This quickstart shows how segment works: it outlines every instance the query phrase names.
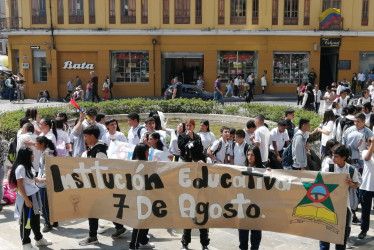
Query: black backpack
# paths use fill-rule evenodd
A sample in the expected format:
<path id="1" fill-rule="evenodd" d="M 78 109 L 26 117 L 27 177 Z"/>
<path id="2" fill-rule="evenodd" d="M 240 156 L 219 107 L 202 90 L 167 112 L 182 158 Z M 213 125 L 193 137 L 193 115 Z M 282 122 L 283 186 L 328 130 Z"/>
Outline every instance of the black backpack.
<path id="1" fill-rule="evenodd" d="M 17 150 L 16 152 L 17 144 L 17 137 L 13 138 L 10 141 L 8 153 L 8 159 L 12 164 L 15 161 L 16 157 Z"/>

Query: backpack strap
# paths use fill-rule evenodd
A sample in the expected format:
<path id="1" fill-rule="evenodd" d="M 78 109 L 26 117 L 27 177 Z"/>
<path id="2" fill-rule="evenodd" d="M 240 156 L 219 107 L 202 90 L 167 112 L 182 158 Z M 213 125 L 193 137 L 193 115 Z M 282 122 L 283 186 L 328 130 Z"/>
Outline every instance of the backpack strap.
<path id="1" fill-rule="evenodd" d="M 141 134 L 141 130 L 146 127 L 142 126 L 139 126 L 138 130 L 137 131 L 137 135 L 140 140 Z"/>
<path id="2" fill-rule="evenodd" d="M 213 152 L 213 156 L 214 155 L 221 150 L 223 142 L 221 139 L 223 138 L 221 138 L 220 137 L 219 142 L 217 149 Z"/>
<path id="3" fill-rule="evenodd" d="M 352 180 L 354 173 L 355 167 L 351 165 L 350 167 L 349 165 L 349 171 L 350 177 Z"/>

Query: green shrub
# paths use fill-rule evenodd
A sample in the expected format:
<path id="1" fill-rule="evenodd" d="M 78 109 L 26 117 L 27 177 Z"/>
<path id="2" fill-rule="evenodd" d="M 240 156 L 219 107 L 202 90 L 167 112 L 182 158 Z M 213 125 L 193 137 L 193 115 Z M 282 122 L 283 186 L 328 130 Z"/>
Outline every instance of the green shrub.
<path id="1" fill-rule="evenodd" d="M 279 119 L 284 118 L 284 111 L 290 107 L 286 106 L 251 104 L 244 104 L 236 106 L 224 106 L 212 101 L 204 101 L 197 99 L 153 100 L 149 99 L 136 98 L 134 99 L 128 99 L 108 101 L 98 103 L 86 102 L 78 102 L 78 104 L 84 111 L 90 108 L 94 108 L 101 112 L 108 115 L 121 114 L 127 114 L 132 112 L 143 113 L 148 113 L 153 110 L 158 110 L 167 113 L 189 113 L 212 114 L 219 114 L 236 115 L 250 117 L 254 117 L 259 114 L 264 115 L 266 119 L 277 122 Z M 5 138 L 8 139 L 14 136 L 19 127 L 19 121 L 25 114 L 25 110 L 19 110 L 17 111 L 4 113 L 0 118 L 0 128 L 3 132 Z M 73 105 L 67 105 L 64 107 L 55 107 L 39 108 L 39 117 L 56 117 L 57 112 L 66 112 L 69 118 L 79 117 L 79 113 Z M 297 125 L 301 117 L 310 119 L 312 128 L 317 127 L 322 120 L 322 117 L 312 112 L 296 108 L 294 123 Z"/>

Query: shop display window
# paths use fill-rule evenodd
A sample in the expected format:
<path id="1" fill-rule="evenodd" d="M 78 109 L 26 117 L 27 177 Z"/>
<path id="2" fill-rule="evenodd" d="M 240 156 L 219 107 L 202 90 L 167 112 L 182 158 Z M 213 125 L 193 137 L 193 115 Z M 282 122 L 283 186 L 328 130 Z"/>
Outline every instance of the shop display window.
<path id="1" fill-rule="evenodd" d="M 371 52 L 360 52 L 359 65 L 359 71 L 365 73 L 366 75 L 372 70 L 374 70 L 374 53 L 373 51 Z"/>
<path id="2" fill-rule="evenodd" d="M 308 77 L 307 77 L 309 69 L 309 52 L 274 52 L 273 63 L 273 83 L 292 84 L 302 83 L 308 81 Z"/>
<path id="3" fill-rule="evenodd" d="M 149 82 L 149 55 L 148 51 L 111 51 L 111 75 L 112 79 L 116 82 L 131 83 L 142 83 Z"/>
<path id="4" fill-rule="evenodd" d="M 239 74 L 245 78 L 251 73 L 254 73 L 257 78 L 257 51 L 218 51 L 218 66 L 217 73 L 222 76 L 222 81 L 227 82 L 231 79 L 234 79 L 238 73 Z"/>
<path id="5" fill-rule="evenodd" d="M 47 82 L 47 70 L 46 55 L 46 51 L 44 50 L 34 50 L 33 53 L 33 70 L 34 82 Z"/>

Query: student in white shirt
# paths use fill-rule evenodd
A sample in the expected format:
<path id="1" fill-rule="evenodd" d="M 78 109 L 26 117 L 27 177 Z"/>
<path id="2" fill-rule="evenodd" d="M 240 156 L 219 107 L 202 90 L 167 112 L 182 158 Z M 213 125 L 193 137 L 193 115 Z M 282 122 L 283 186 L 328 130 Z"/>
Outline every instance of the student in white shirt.
<path id="1" fill-rule="evenodd" d="M 124 134 L 118 130 L 117 120 L 115 119 L 110 119 L 105 122 L 105 124 L 108 130 L 106 134 L 102 137 L 102 141 L 108 145 L 109 148 L 111 142 L 116 140 L 119 141 L 123 142 L 127 142 L 127 140 Z"/>
<path id="2" fill-rule="evenodd" d="M 337 96 L 340 96 L 342 92 L 342 91 L 346 90 L 346 89 L 343 84 L 343 82 L 339 82 L 338 85 L 337 90 L 336 88 L 336 92 Z"/>
<path id="3" fill-rule="evenodd" d="M 327 86 L 326 91 L 323 98 L 324 100 L 324 109 L 325 111 L 329 109 L 332 109 L 331 106 L 333 102 L 335 99 L 336 95 L 334 91 L 332 91 L 332 87 L 331 86 Z"/>
<path id="4" fill-rule="evenodd" d="M 369 102 L 370 103 L 372 102 L 369 90 L 366 89 L 362 91 L 362 97 L 359 98 L 357 104 L 357 106 L 361 105 L 365 105 L 364 104 Z"/>
<path id="5" fill-rule="evenodd" d="M 197 134 L 200 136 L 204 149 L 205 149 L 216 140 L 216 138 L 214 134 L 210 131 L 209 125 L 209 121 L 208 120 L 204 120 L 200 122 L 200 130 Z"/>
<path id="6" fill-rule="evenodd" d="M 249 145 L 253 145 L 254 133 L 256 129 L 256 126 L 254 120 L 249 120 L 246 124 L 246 126 L 244 130 L 245 132 L 245 140 Z"/>
<path id="7" fill-rule="evenodd" d="M 340 97 L 336 98 L 334 101 L 334 102 L 339 103 L 339 108 L 340 108 L 338 112 L 341 114 L 343 108 L 347 106 L 348 104 L 349 99 L 347 95 L 347 91 L 345 90 L 344 90 L 340 93 Z"/>
<path id="8" fill-rule="evenodd" d="M 181 122 L 182 123 L 179 123 L 176 130 L 170 129 L 166 129 L 167 134 L 170 136 L 169 152 L 173 155 L 174 155 L 174 160 L 172 161 L 178 162 L 180 155 L 180 150 L 178 146 L 178 139 L 179 135 L 185 132 L 186 128 L 185 123 Z"/>
<path id="9" fill-rule="evenodd" d="M 374 81 L 372 81 L 370 86 L 368 86 L 368 90 L 370 93 L 371 98 L 373 101 L 374 97 Z"/>
<path id="10" fill-rule="evenodd" d="M 232 151 L 231 151 L 230 155 L 230 159 L 233 158 L 233 165 L 240 166 L 244 166 L 246 162 L 247 157 L 246 156 L 247 151 L 249 147 L 249 144 L 245 142 L 245 134 L 244 130 L 240 129 L 235 131 L 235 140 L 233 143 Z"/>
<path id="11" fill-rule="evenodd" d="M 275 157 L 277 162 L 272 162 L 277 166 L 273 167 L 272 165 L 273 168 L 282 169 L 282 164 L 281 166 L 283 150 L 286 145 L 287 147 L 290 142 L 290 139 L 286 127 L 287 129 L 287 122 L 285 119 L 281 119 L 278 123 L 277 127 L 272 129 L 270 133 L 270 150 Z"/>
<path id="12" fill-rule="evenodd" d="M 349 188 L 356 189 L 359 185 L 359 179 L 358 174 L 356 169 L 346 162 L 348 159 L 350 154 L 349 150 L 346 146 L 343 145 L 336 147 L 333 153 L 333 164 L 328 165 L 323 167 L 321 171 L 324 172 L 328 172 L 343 173 L 348 174 L 345 181 Z M 344 238 L 344 245 L 336 245 L 337 249 L 345 249 L 350 232 L 351 211 L 350 206 L 350 198 L 348 195 L 347 200 L 347 214 L 345 223 L 346 223 Z M 330 243 L 326 242 L 320 241 L 320 249 L 329 249 Z M 353 173 L 351 178 L 351 172 Z"/>
<path id="13" fill-rule="evenodd" d="M 357 238 L 361 239 L 365 238 L 370 225 L 370 217 L 372 205 L 372 200 L 374 197 L 374 154 L 373 156 L 374 148 L 374 142 L 373 144 L 374 137 L 371 137 L 368 141 L 368 150 L 364 150 L 362 153 L 362 157 L 364 161 L 364 165 L 362 177 L 362 183 L 360 187 L 360 192 L 362 212 L 361 223 L 361 231 Z"/>
<path id="14" fill-rule="evenodd" d="M 366 102 L 363 106 L 362 104 L 362 112 L 365 116 L 366 117 L 365 120 L 365 125 L 368 127 L 370 127 L 370 118 L 372 113 L 373 115 L 372 110 L 372 106 L 370 102 Z"/>
<path id="15" fill-rule="evenodd" d="M 332 110 L 325 111 L 324 118 L 322 122 L 311 134 L 312 135 L 317 132 L 321 133 L 321 158 L 323 158 L 325 154 L 326 150 L 326 145 L 327 141 L 333 138 L 333 133 L 335 118 L 335 116 Z"/>
<path id="16" fill-rule="evenodd" d="M 258 146 L 260 149 L 261 154 L 261 158 L 263 161 L 264 166 L 267 166 L 268 164 L 269 147 L 270 141 L 270 132 L 266 126 L 264 125 L 265 117 L 262 115 L 257 115 L 255 118 L 256 129 L 254 138 L 253 143 L 254 141 L 254 145 Z"/>
<path id="17" fill-rule="evenodd" d="M 315 103 L 315 111 L 318 115 L 320 104 L 321 94 L 322 94 L 320 89 L 319 91 L 319 85 L 315 85 L 313 91 Z"/>
<path id="18" fill-rule="evenodd" d="M 35 182 L 39 182 L 46 181 L 35 177 L 35 172 L 32 165 L 33 157 L 33 151 L 27 147 L 22 147 L 19 151 L 16 159 L 12 167 L 9 178 L 10 180 L 10 184 L 17 186 L 18 190 L 16 203 L 15 218 L 20 218 L 20 224 L 19 226 L 23 249 L 37 249 L 32 246 L 30 236 L 32 230 L 33 232 L 37 247 L 51 245 L 52 243 L 43 237 L 40 231 L 40 217 L 42 205 L 39 193 L 39 188 L 37 187 Z M 26 227 L 29 213 L 30 215 L 30 229 Z"/>
<path id="19" fill-rule="evenodd" d="M 56 126 L 55 121 L 50 118 L 42 118 L 40 121 L 39 125 L 42 132 L 40 135 L 41 136 L 45 136 L 52 141 L 54 145 L 56 145 L 57 139 L 58 133 L 57 135 L 57 130 Z"/>
<path id="20" fill-rule="evenodd" d="M 230 135 L 230 128 L 226 127 L 227 126 L 222 126 L 220 130 L 221 136 L 218 140 L 214 141 L 213 144 L 209 150 L 208 149 L 207 155 L 211 158 L 213 163 L 228 163 L 228 156 L 231 152 L 231 148 L 229 144 L 228 139 Z"/>
<path id="21" fill-rule="evenodd" d="M 140 118 L 138 114 L 136 113 L 129 113 L 127 117 L 128 123 L 130 127 L 128 134 L 128 141 L 130 144 L 137 145 L 140 141 L 140 139 L 142 136 L 147 130 L 145 127 L 140 125 L 139 122 Z"/>
<path id="22" fill-rule="evenodd" d="M 37 136 L 34 132 L 34 125 L 30 123 L 26 123 L 23 127 L 23 131 L 22 133 L 17 140 L 17 145 L 16 152 L 17 152 L 23 147 L 27 146 L 31 148 L 33 152 L 34 158 L 33 164 L 36 175 L 39 171 L 39 170 L 40 151 L 36 149 L 35 145 L 35 141 Z"/>
<path id="23" fill-rule="evenodd" d="M 57 132 L 56 148 L 57 156 L 63 157 L 68 156 L 72 156 L 72 145 L 70 139 L 70 135 L 69 137 L 68 133 L 63 130 L 64 126 L 64 120 L 59 118 L 57 118 L 55 122 L 56 124 Z"/>

